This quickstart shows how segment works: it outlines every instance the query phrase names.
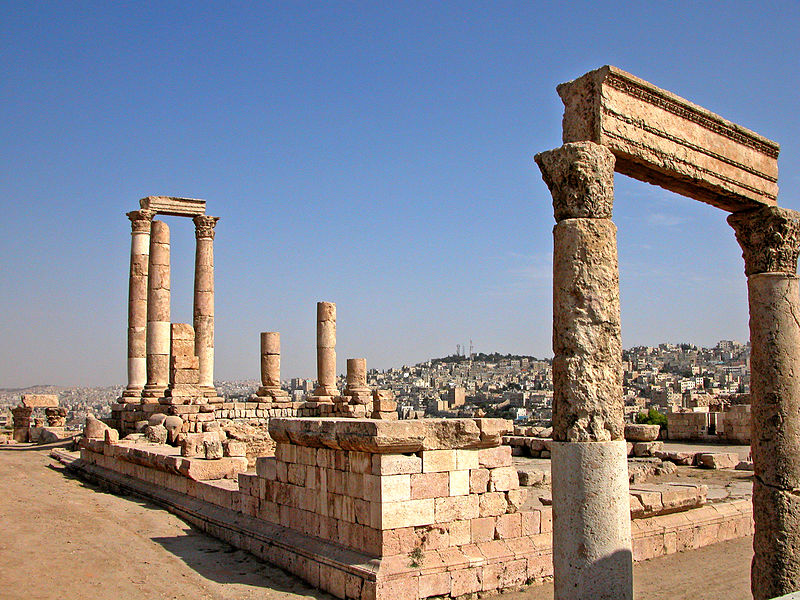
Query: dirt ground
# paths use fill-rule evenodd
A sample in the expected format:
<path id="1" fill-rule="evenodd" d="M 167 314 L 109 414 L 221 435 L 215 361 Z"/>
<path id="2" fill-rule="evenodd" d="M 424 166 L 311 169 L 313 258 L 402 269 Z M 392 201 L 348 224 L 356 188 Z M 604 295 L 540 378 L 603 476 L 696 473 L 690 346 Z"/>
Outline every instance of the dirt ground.
<path id="1" fill-rule="evenodd" d="M 133 497 L 120 497 L 105 493 L 66 474 L 60 464 L 48 457 L 48 447 L 0 446 L 0 598 L 11 600 L 69 598 L 73 600 L 196 599 L 220 600 L 332 598 L 304 585 L 301 581 L 246 554 L 195 530 L 165 511 Z M 749 567 L 752 537 L 639 563 L 635 567 L 636 600 L 672 599 L 736 600 L 749 598 Z M 500 596 L 505 600 L 551 600 L 552 584 Z"/>

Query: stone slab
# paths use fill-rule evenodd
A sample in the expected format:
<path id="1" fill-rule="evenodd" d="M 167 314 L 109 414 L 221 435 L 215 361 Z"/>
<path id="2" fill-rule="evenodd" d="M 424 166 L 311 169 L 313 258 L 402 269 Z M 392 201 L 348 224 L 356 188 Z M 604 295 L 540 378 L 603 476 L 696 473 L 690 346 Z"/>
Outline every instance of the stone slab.
<path id="1" fill-rule="evenodd" d="M 448 419 L 392 420 L 334 418 L 274 418 L 269 421 L 269 434 L 276 442 L 290 442 L 299 446 L 351 450 L 380 454 L 395 454 L 432 450 L 498 447 L 502 441 L 502 434 L 510 428 L 503 419 Z"/>
<path id="2" fill-rule="evenodd" d="M 563 142 L 591 141 L 608 147 L 616 157 L 616 171 L 732 212 L 776 204 L 779 145 L 682 98 L 612 66 L 604 66 L 573 81 L 558 86 L 558 92 L 564 103 Z"/>
<path id="3" fill-rule="evenodd" d="M 205 215 L 206 205 L 206 201 L 200 199 L 160 196 L 149 196 L 140 200 L 140 208 L 154 211 L 158 214 L 177 216 L 190 216 Z"/>
<path id="4" fill-rule="evenodd" d="M 59 405 L 58 396 L 53 394 L 23 394 L 21 397 L 21 404 L 26 407 L 35 408 L 58 407 Z"/>

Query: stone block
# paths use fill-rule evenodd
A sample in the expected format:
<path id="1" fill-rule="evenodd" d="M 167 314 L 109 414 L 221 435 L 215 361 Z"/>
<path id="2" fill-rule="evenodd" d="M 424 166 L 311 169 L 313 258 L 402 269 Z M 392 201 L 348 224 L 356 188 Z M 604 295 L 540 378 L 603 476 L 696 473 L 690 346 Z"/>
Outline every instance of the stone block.
<path id="1" fill-rule="evenodd" d="M 406 500 L 411 500 L 411 475 L 402 474 L 404 475 L 389 475 L 380 477 L 381 502 L 398 502 Z"/>
<path id="2" fill-rule="evenodd" d="M 426 473 L 414 474 L 410 475 L 411 495 L 411 499 L 416 499 L 446 497 L 450 495 L 449 488 L 450 477 L 448 472 L 436 472 L 432 473 Z"/>
<path id="3" fill-rule="evenodd" d="M 495 517 L 506 513 L 508 505 L 505 492 L 489 492 L 479 496 L 479 513 L 480 517 Z"/>
<path id="4" fill-rule="evenodd" d="M 654 456 L 655 452 L 661 451 L 663 448 L 663 442 L 655 441 L 649 442 L 637 442 L 633 444 L 633 455 L 637 457 L 643 457 Z"/>
<path id="5" fill-rule="evenodd" d="M 203 449 L 206 460 L 214 460 L 224 458 L 222 443 L 217 439 L 207 439 L 203 441 Z"/>
<path id="6" fill-rule="evenodd" d="M 489 470 L 484 468 L 470 470 L 470 493 L 477 494 L 488 492 L 489 476 Z"/>
<path id="7" fill-rule="evenodd" d="M 53 394 L 23 394 L 21 397 L 21 405 L 28 408 L 39 408 L 58 407 L 59 405 L 58 396 Z"/>
<path id="8" fill-rule="evenodd" d="M 455 469 L 455 450 L 426 450 L 421 453 L 422 463 L 422 469 L 423 473 L 451 471 Z"/>
<path id="9" fill-rule="evenodd" d="M 422 472 L 422 460 L 419 456 L 398 454 L 374 454 L 372 457 L 372 473 L 376 475 L 384 475 L 413 474 Z"/>
<path id="10" fill-rule="evenodd" d="M 557 88 L 564 105 L 563 142 L 590 141 L 608 147 L 616 156 L 616 171 L 732 212 L 776 204 L 779 148 L 778 144 L 615 67 L 605 66 Z"/>
<path id="11" fill-rule="evenodd" d="M 479 463 L 481 467 L 490 468 L 509 466 L 511 465 L 511 448 L 508 446 L 497 446 L 499 447 L 481 449 L 479 452 Z"/>
<path id="12" fill-rule="evenodd" d="M 458 470 L 449 472 L 449 496 L 457 496 L 468 495 L 470 492 L 470 470 Z"/>
<path id="13" fill-rule="evenodd" d="M 479 497 L 475 495 L 467 496 L 455 496 L 435 499 L 435 522 L 440 523 L 446 523 L 451 521 L 460 520 L 473 519 L 479 517 Z"/>
<path id="14" fill-rule="evenodd" d="M 200 481 L 223 479 L 233 479 L 237 478 L 239 473 L 247 471 L 247 459 L 243 457 L 230 457 L 217 460 L 208 460 L 197 458 L 182 458 L 178 464 L 178 469 L 181 474 L 193 480 Z"/>
<path id="15" fill-rule="evenodd" d="M 734 453 L 701 453 L 697 458 L 699 466 L 712 469 L 735 469 L 739 462 L 738 454 Z"/>
<path id="16" fill-rule="evenodd" d="M 380 530 L 393 529 L 405 527 L 411 527 L 434 524 L 435 518 L 435 508 L 434 499 L 420 499 L 416 500 L 409 500 L 397 502 L 386 502 L 379 504 L 380 510 Z"/>
<path id="17" fill-rule="evenodd" d="M 657 440 L 660 432 L 660 425 L 638 424 L 626 424 L 624 431 L 625 440 L 629 442 L 649 442 Z"/>
<path id="18" fill-rule="evenodd" d="M 489 491 L 506 491 L 519 488 L 519 482 L 517 472 L 515 468 L 508 466 L 510 467 L 499 467 L 490 470 Z"/>

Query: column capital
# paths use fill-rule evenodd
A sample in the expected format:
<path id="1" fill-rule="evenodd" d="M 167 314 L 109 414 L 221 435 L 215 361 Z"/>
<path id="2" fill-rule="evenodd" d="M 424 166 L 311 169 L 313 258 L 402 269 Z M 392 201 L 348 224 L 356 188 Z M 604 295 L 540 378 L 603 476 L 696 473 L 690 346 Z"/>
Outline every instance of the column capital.
<path id="1" fill-rule="evenodd" d="M 612 215 L 614 195 L 614 176 L 615 158 L 608 148 L 595 143 L 586 141 L 565 144 L 558 148 L 537 154 L 535 160 L 541 171 L 543 179 L 550 190 L 553 199 L 554 215 L 557 222 L 570 218 L 593 218 L 610 219 Z"/>
<path id="2" fill-rule="evenodd" d="M 139 209 L 141 210 L 132 211 L 125 214 L 131 221 L 132 233 L 149 233 L 151 228 L 152 220 L 156 213 L 154 211 L 147 209 Z"/>
<path id="3" fill-rule="evenodd" d="M 213 240 L 215 235 L 215 230 L 214 229 L 219 217 L 204 215 L 197 215 L 192 218 L 196 228 L 195 233 L 197 239 L 207 238 Z"/>
<path id="4" fill-rule="evenodd" d="M 757 209 L 733 213 L 726 219 L 735 232 L 736 238 L 742 249 L 745 263 L 745 272 L 747 276 L 760 273 L 783 273 L 789 275 L 795 275 L 797 271 L 798 255 L 800 251 L 800 212 L 773 206 L 767 206 Z"/>

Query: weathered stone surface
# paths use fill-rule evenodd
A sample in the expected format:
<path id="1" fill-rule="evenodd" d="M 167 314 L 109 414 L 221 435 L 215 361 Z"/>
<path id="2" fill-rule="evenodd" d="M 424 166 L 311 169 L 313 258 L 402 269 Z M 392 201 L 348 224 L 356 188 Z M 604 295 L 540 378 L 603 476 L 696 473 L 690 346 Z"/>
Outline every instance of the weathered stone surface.
<path id="1" fill-rule="evenodd" d="M 183 419 L 180 417 L 175 415 L 171 415 L 164 418 L 163 425 L 167 432 L 167 443 L 173 445 L 177 445 L 177 436 L 181 431 L 184 424 Z"/>
<path id="2" fill-rule="evenodd" d="M 162 425 L 148 425 L 144 431 L 145 438 L 152 443 L 161 444 L 166 444 L 167 440 L 167 429 Z"/>
<path id="3" fill-rule="evenodd" d="M 108 425 L 97 419 L 93 415 L 88 415 L 85 421 L 83 436 L 86 438 L 103 440 L 105 436 L 105 431 L 109 429 Z"/>
<path id="4" fill-rule="evenodd" d="M 613 175 L 615 160 L 613 154 L 605 147 L 589 142 L 568 143 L 559 148 L 537 154 L 535 159 L 541 170 L 542 176 L 552 195 L 555 218 L 557 222 L 571 218 L 593 218 L 610 219 L 612 215 L 614 194 Z"/>
<path id="5" fill-rule="evenodd" d="M 339 395 L 336 386 L 336 355 L 335 351 L 336 333 L 336 304 L 329 302 L 317 302 L 317 362 L 318 384 L 312 395 L 322 397 Z"/>
<path id="6" fill-rule="evenodd" d="M 554 388 L 553 411 L 553 439 L 560 441 L 605 441 L 622 439 L 624 435 L 618 269 L 616 243 L 616 228 L 612 222 L 604 219 L 566 219 L 554 227 L 554 291 L 553 376 Z"/>
<path id="7" fill-rule="evenodd" d="M 753 541 L 754 553 L 751 576 L 751 584 L 754 600 L 766 600 L 788 594 L 797 590 L 797 583 L 800 579 L 800 565 L 797 560 L 798 550 L 796 540 L 800 539 L 800 497 L 793 491 L 776 489 L 764 485 L 756 475 L 754 479 L 753 492 L 754 518 L 756 527 Z"/>
<path id="8" fill-rule="evenodd" d="M 474 419 L 434 419 L 389 421 L 369 419 L 276 418 L 272 418 L 269 424 L 269 434 L 277 442 L 291 442 L 296 445 L 313 447 L 355 450 L 373 453 L 397 453 L 464 448 L 496 448 L 502 438 L 496 432 L 506 430 L 507 425 L 490 423 L 494 420 L 483 420 L 483 426 L 489 434 L 481 439 L 481 429 Z"/>
<path id="9" fill-rule="evenodd" d="M 207 460 L 214 460 L 223 458 L 224 454 L 222 445 L 219 439 L 206 439 L 203 443 L 204 455 Z"/>
<path id="10" fill-rule="evenodd" d="M 697 458 L 699 466 L 712 469 L 733 469 L 738 465 L 739 461 L 738 453 L 700 453 Z"/>
<path id="11" fill-rule="evenodd" d="M 626 424 L 624 430 L 624 436 L 627 441 L 636 442 L 648 442 L 657 440 L 660 430 L 660 425 L 636 424 Z"/>
<path id="12" fill-rule="evenodd" d="M 586 140 L 607 146 L 616 155 L 616 171 L 730 211 L 776 203 L 779 147 L 776 143 L 617 68 L 606 66 L 557 87 L 564 104 L 563 139 L 565 143 Z"/>
<path id="13" fill-rule="evenodd" d="M 153 413 L 148 419 L 148 425 L 152 426 L 163 425 L 167 417 L 167 415 L 163 413 Z"/>
<path id="14" fill-rule="evenodd" d="M 737 240 L 742 248 L 745 262 L 745 274 L 749 276 L 758 273 L 781 273 L 794 276 L 797 270 L 798 256 L 800 249 L 800 212 L 778 207 L 764 207 L 759 209 L 734 213 L 728 217 L 728 223 L 734 228 Z"/>
<path id="15" fill-rule="evenodd" d="M 176 216 L 186 216 L 205 215 L 206 201 L 201 199 L 160 196 L 148 196 L 139 201 L 141 208 L 160 214 Z"/>
<path id="16" fill-rule="evenodd" d="M 669 461 L 675 464 L 682 465 L 686 465 L 690 466 L 694 464 L 695 460 L 696 452 L 676 452 L 672 451 L 668 452 L 660 451 L 655 451 L 654 456 L 664 461 Z"/>
<path id="17" fill-rule="evenodd" d="M 636 457 L 645 457 L 654 456 L 656 451 L 661 451 L 663 448 L 663 442 L 652 441 L 654 442 L 635 442 L 633 450 L 633 455 Z"/>
<path id="18" fill-rule="evenodd" d="M 35 408 L 58 407 L 59 405 L 58 396 L 49 394 L 23 394 L 21 397 L 21 404 L 26 407 Z"/>

